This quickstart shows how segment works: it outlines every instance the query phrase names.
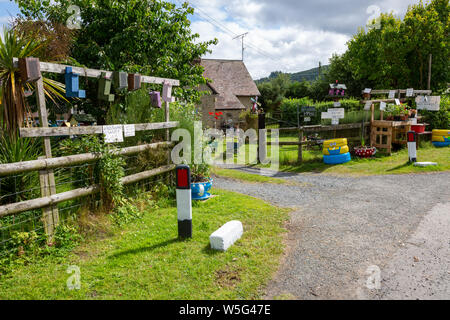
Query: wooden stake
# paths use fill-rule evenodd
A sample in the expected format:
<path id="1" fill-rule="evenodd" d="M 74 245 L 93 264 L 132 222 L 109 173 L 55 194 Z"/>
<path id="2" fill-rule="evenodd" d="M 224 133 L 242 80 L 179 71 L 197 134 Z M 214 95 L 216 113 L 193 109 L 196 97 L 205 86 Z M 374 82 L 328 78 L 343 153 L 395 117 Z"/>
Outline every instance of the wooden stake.
<path id="1" fill-rule="evenodd" d="M 298 163 L 302 163 L 302 153 L 303 143 L 302 145 L 303 139 L 303 129 L 299 129 L 299 137 L 298 154 Z"/>

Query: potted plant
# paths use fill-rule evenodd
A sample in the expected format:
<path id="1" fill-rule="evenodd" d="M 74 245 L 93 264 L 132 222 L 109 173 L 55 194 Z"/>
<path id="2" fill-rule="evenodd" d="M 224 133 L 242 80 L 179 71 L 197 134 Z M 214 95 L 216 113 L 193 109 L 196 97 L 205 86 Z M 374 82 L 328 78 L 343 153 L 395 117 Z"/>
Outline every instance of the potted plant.
<path id="1" fill-rule="evenodd" d="M 375 155 L 377 151 L 376 147 L 369 146 L 365 146 L 365 141 L 363 137 L 361 141 L 361 146 L 354 147 L 355 155 L 361 158 L 369 158 Z"/>
<path id="2" fill-rule="evenodd" d="M 211 191 L 213 180 L 210 175 L 210 165 L 205 163 L 200 164 L 193 164 L 191 167 L 191 184 L 192 200 L 205 200 L 209 199 L 212 195 L 207 191 Z"/>

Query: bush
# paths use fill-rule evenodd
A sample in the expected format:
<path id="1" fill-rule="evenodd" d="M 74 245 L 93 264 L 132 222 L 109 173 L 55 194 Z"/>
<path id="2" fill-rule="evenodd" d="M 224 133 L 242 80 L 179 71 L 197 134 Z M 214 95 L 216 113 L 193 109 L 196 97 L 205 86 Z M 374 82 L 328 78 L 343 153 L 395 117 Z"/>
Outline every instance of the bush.
<path id="1" fill-rule="evenodd" d="M 445 95 L 441 97 L 440 111 L 419 111 L 419 117 L 420 115 L 424 116 L 424 121 L 430 125 L 427 129 L 429 130 L 438 129 L 450 129 L 450 95 Z"/>

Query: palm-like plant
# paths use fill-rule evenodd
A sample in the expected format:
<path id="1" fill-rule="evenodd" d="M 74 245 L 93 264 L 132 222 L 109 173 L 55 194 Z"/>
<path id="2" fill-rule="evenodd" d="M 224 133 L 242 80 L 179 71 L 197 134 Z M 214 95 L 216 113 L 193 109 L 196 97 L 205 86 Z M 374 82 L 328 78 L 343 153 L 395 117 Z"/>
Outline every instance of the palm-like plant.
<path id="1" fill-rule="evenodd" d="M 33 90 L 33 84 L 23 82 L 20 76 L 19 68 L 13 65 L 13 58 L 38 57 L 46 45 L 46 41 L 39 40 L 39 38 L 27 37 L 22 37 L 13 29 L 3 28 L 3 38 L 0 37 L 0 75 L 1 89 L 0 96 L 1 118 L 2 129 L 9 135 L 16 137 L 19 128 L 24 124 L 24 116 L 30 112 L 29 107 L 25 98 L 25 89 L 29 90 Z M 43 78 L 45 95 L 53 101 L 58 98 L 65 99 L 62 93 L 65 89 L 64 85 L 52 79 Z"/>

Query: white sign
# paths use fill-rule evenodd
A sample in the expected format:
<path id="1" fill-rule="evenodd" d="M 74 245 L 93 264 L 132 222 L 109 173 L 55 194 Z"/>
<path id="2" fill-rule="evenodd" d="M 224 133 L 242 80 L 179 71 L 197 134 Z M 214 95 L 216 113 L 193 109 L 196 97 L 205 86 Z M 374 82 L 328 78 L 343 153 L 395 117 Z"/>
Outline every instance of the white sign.
<path id="1" fill-rule="evenodd" d="M 395 104 L 397 105 L 401 105 L 401 103 L 399 99 L 395 99 Z"/>
<path id="2" fill-rule="evenodd" d="M 441 97 L 439 96 L 417 96 L 416 99 L 417 110 L 421 110 L 438 111 L 440 110 L 440 103 Z"/>
<path id="3" fill-rule="evenodd" d="M 395 97 L 396 91 L 394 90 L 390 90 L 389 93 L 389 99 L 394 99 Z"/>
<path id="4" fill-rule="evenodd" d="M 321 119 L 331 119 L 331 117 L 329 113 L 327 112 L 322 112 L 321 115 Z"/>
<path id="5" fill-rule="evenodd" d="M 311 122 L 311 118 L 309 117 L 305 117 L 304 120 L 304 122 Z"/>
<path id="6" fill-rule="evenodd" d="M 129 125 L 125 125 L 123 126 L 124 132 L 124 136 L 127 137 L 134 137 L 135 135 L 135 125 L 133 124 Z"/>
<path id="7" fill-rule="evenodd" d="M 412 88 L 408 88 L 406 91 L 406 97 L 412 97 L 414 94 L 414 89 Z"/>
<path id="8" fill-rule="evenodd" d="M 365 94 L 370 94 L 372 90 L 371 88 L 366 88 L 364 91 Z"/>
<path id="9" fill-rule="evenodd" d="M 372 102 L 371 101 L 367 101 L 365 104 L 364 110 L 370 110 L 372 105 Z"/>
<path id="10" fill-rule="evenodd" d="M 172 86 L 170 83 L 164 82 L 163 87 L 163 98 L 162 96 L 163 101 L 168 102 L 170 103 L 175 102 L 175 97 L 172 97 Z"/>
<path id="11" fill-rule="evenodd" d="M 339 125 L 339 119 L 337 118 L 333 118 L 331 122 L 332 125 Z"/>
<path id="12" fill-rule="evenodd" d="M 345 117 L 345 110 L 344 108 L 341 108 L 337 109 L 328 109 L 328 113 L 333 120 L 333 118 L 340 119 L 344 119 Z"/>
<path id="13" fill-rule="evenodd" d="M 109 125 L 107 126 L 103 126 L 103 133 L 105 136 L 105 143 L 112 143 L 123 142 L 123 126 L 121 125 Z"/>
<path id="14" fill-rule="evenodd" d="M 386 109 L 386 102 L 380 102 L 380 109 L 381 111 L 385 111 Z"/>
<path id="15" fill-rule="evenodd" d="M 341 107 L 341 102 L 334 102 L 334 107 Z"/>

